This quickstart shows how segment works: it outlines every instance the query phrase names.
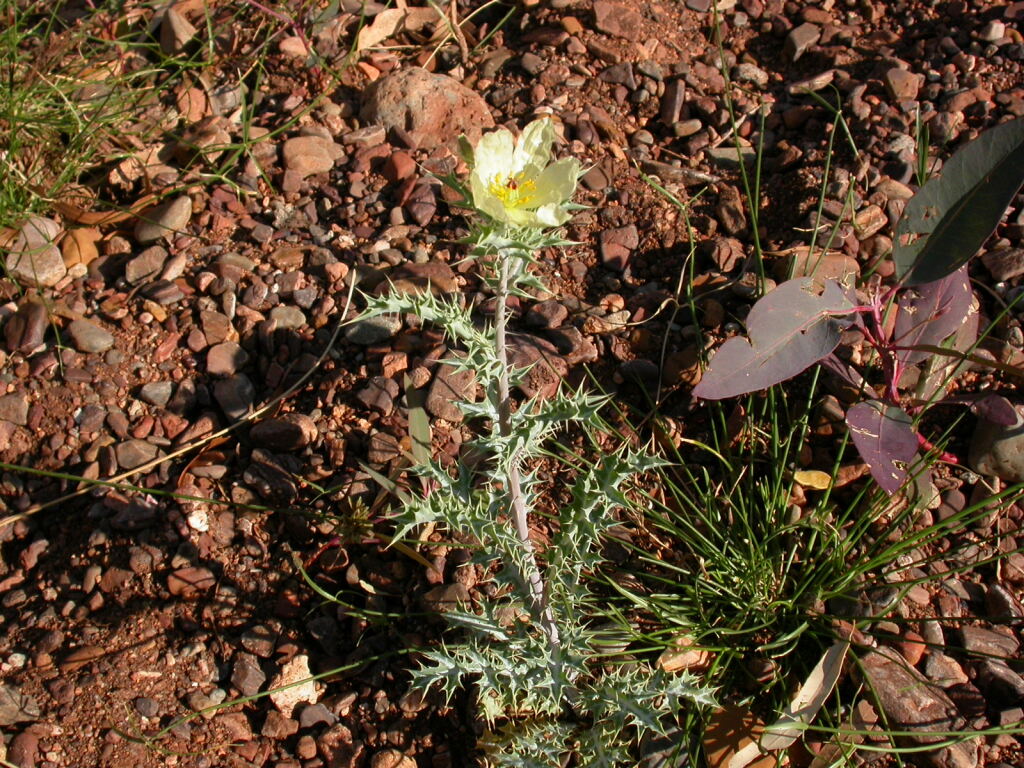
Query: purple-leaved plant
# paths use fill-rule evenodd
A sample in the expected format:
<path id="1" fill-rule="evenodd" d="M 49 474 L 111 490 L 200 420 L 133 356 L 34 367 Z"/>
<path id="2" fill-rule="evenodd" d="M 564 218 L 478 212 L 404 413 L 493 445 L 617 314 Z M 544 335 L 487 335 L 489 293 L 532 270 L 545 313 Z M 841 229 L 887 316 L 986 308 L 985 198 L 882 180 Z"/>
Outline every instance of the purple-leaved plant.
<path id="1" fill-rule="evenodd" d="M 912 197 L 895 229 L 893 254 L 896 281 L 886 287 L 877 280 L 865 287 L 867 302 L 857 302 L 853 292 L 832 280 L 814 280 L 804 277 L 786 281 L 758 301 L 747 316 L 748 338 L 732 337 L 719 348 L 693 395 L 703 399 L 722 399 L 760 390 L 789 379 L 818 362 L 865 394 L 865 400 L 849 407 L 845 418 L 853 441 L 879 486 L 890 495 L 902 489 L 920 467 L 920 450 L 933 450 L 931 443 L 914 429 L 915 418 L 944 393 L 956 370 L 967 360 L 982 361 L 968 354 L 977 339 L 979 318 L 966 267 L 993 231 L 1024 181 L 1024 118 L 994 127 L 953 154 L 940 176 L 930 180 Z M 846 331 L 853 328 L 872 350 L 883 378 L 882 392 L 875 391 L 860 372 L 836 354 Z M 972 404 L 977 412 L 992 420 L 1015 424 L 1016 412 L 1005 399 L 989 395 Z M 912 381 L 911 368 L 918 378 L 911 397 L 900 392 Z M 955 457 L 940 452 L 939 459 L 956 462 Z M 948 402 L 968 403 L 969 398 L 951 398 Z"/>

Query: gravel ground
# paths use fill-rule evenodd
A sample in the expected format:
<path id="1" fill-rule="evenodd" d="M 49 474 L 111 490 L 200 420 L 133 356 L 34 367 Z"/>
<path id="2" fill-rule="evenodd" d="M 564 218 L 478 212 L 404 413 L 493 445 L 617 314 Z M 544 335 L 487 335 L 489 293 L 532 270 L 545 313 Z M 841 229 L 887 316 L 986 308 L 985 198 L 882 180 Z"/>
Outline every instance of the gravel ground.
<path id="1" fill-rule="evenodd" d="M 820 102 L 841 106 L 850 134 L 837 136 L 823 216 L 841 222 L 826 265 L 840 274 L 885 271 L 890 229 L 915 186 L 917 114 L 929 128 L 935 169 L 960 144 L 1024 108 L 1024 3 L 740 0 L 720 3 L 721 51 L 715 46 L 709 0 L 621 4 L 601 0 L 528 1 L 483 46 L 472 47 L 505 13 L 497 8 L 466 26 L 470 56 L 376 24 L 382 42 L 416 45 L 368 50 L 324 96 L 324 71 L 306 65 L 303 40 L 282 35 L 276 42 L 250 126 L 238 119 L 248 35 L 260 16 L 243 17 L 201 86 L 160 88 L 141 123 L 166 130 L 109 168 L 104 189 L 141 215 L 106 223 L 71 205 L 24 224 L 0 282 L 0 460 L 73 478 L 2 472 L 0 510 L 28 514 L 0 527 L 0 721 L 8 762 L 21 768 L 195 766 L 296 768 L 477 765 L 471 701 L 442 702 L 407 694 L 406 657 L 377 657 L 436 640 L 443 625 L 435 613 L 461 597 L 487 598 L 464 550 L 435 538 L 428 568 L 375 539 L 371 525 L 387 510 L 363 465 L 394 472 L 408 443 L 408 393 L 424 398 L 438 457 L 454 457 L 470 434 L 450 400 L 477 387 L 437 362 L 450 352 L 442 335 L 407 318 L 340 325 L 360 312 L 348 290 L 433 290 L 487 303 L 470 265 L 460 261 L 461 220 L 430 173 L 452 170 L 451 138 L 551 114 L 564 140 L 559 150 L 588 166 L 577 200 L 587 205 L 566 230 L 578 246 L 542 255 L 539 269 L 551 293 L 517 305 L 516 361 L 540 361 L 523 392 L 543 396 L 594 371 L 629 402 L 661 387 L 663 412 L 686 423 L 700 348 L 735 333 L 753 298 L 748 259 L 757 233 L 777 275 L 809 240 L 835 118 Z M 957 574 L 910 591 L 899 611 L 922 622 L 880 628 L 882 648 L 864 667 L 910 724 L 927 717 L 960 729 L 1007 725 L 1023 718 L 1021 509 L 1010 505 L 969 531 L 952 534 L 937 567 Z M 1024 270 L 1024 200 L 1019 196 L 971 272 L 986 314 L 1017 292 Z M 1024 437 L 999 433 L 977 450 L 1002 457 L 995 479 L 957 468 L 938 479 L 941 517 L 988 493 L 993 484 L 1024 480 Z M 706 189 L 693 206 L 699 317 L 670 327 L 661 309 L 672 297 L 691 244 L 677 209 L 643 181 L 650 174 L 681 199 Z M 1017 737 L 987 736 L 924 762 L 937 768 L 1024 765 Z M 340 66 L 356 30 L 348 2 L 312 32 L 314 48 Z M 737 169 L 764 146 L 760 232 L 753 233 Z M 144 740 L 182 715 L 333 670 L 319 680 L 196 718 L 149 744 Z M 205 35 L 196 1 L 164 20 L 171 51 Z M 1023 360 L 1024 332 L 1011 312 L 986 348 L 1008 363 Z M 232 165 L 229 183 L 199 183 L 244 135 L 264 140 Z M 830 425 L 816 434 L 814 465 L 825 467 L 836 438 Z M 324 604 L 303 579 L 299 564 L 329 593 L 342 593 L 346 605 Z M 1014 399 L 1011 384 L 974 372 L 962 388 L 996 387 Z M 915 680 L 894 655 L 935 684 L 912 696 Z M 737 152 L 725 95 L 729 88 L 742 149 Z M 970 567 L 998 551 L 1011 554 L 998 566 Z M 81 489 L 74 476 L 122 483 Z M 846 481 L 865 483 L 863 467 L 852 465 Z"/>

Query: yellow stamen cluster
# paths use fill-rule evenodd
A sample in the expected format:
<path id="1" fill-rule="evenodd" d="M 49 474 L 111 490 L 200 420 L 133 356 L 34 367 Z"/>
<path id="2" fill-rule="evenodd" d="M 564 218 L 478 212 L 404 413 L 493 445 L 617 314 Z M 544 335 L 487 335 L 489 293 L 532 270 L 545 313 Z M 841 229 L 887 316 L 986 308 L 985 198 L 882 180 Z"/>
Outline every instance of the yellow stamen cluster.
<path id="1" fill-rule="evenodd" d="M 499 199 L 506 208 L 526 208 L 534 197 L 533 193 L 536 189 L 535 180 L 523 178 L 524 174 L 520 173 L 503 177 L 501 174 L 496 174 L 488 184 L 488 190 L 491 194 Z"/>

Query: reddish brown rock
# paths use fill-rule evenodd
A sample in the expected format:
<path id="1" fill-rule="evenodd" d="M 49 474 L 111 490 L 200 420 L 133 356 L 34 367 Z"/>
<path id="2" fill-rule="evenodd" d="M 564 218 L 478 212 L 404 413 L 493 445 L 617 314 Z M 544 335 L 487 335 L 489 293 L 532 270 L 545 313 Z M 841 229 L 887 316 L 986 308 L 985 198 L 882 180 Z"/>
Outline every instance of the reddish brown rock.
<path id="1" fill-rule="evenodd" d="M 361 114 L 363 120 L 369 123 L 379 123 L 391 132 L 397 131 L 420 148 L 430 149 L 454 142 L 460 134 L 465 134 L 471 142 L 477 142 L 485 129 L 494 127 L 494 120 L 484 99 L 451 77 L 432 74 L 421 68 L 408 67 L 382 78 L 368 88 Z"/>
<path id="2" fill-rule="evenodd" d="M 888 92 L 893 99 L 897 101 L 911 100 L 916 99 L 921 85 L 922 78 L 918 75 L 899 68 L 892 68 L 885 73 L 885 84 Z"/>
<path id="3" fill-rule="evenodd" d="M 344 153 L 343 149 L 330 139 L 319 136 L 299 136 L 287 140 L 282 147 L 282 155 L 285 169 L 294 171 L 303 177 L 315 174 L 328 172 L 333 168 L 334 164 Z"/>
<path id="4" fill-rule="evenodd" d="M 252 428 L 250 436 L 254 443 L 279 451 L 291 451 L 300 450 L 315 440 L 319 433 L 315 423 L 308 415 L 297 413 L 289 413 L 282 416 L 264 421 L 257 424 Z"/>
<path id="5" fill-rule="evenodd" d="M 619 271 L 625 270 L 632 252 L 639 245 L 639 236 L 636 226 L 631 224 L 623 227 L 601 231 L 599 245 L 602 261 L 606 267 Z"/>
<path id="6" fill-rule="evenodd" d="M 600 31 L 613 36 L 635 41 L 640 39 L 642 18 L 640 14 L 633 8 L 604 0 L 598 0 L 594 4 L 595 27 Z"/>
<path id="7" fill-rule="evenodd" d="M 211 570 L 201 567 L 185 567 L 172 572 L 168 577 L 168 589 L 172 595 L 188 600 L 196 599 L 202 593 L 211 590 L 217 581 Z"/>
<path id="8" fill-rule="evenodd" d="M 798 60 L 808 49 L 817 44 L 821 37 L 821 28 L 814 24 L 809 22 L 800 25 L 793 29 L 786 38 L 784 48 L 786 53 L 792 61 Z"/>

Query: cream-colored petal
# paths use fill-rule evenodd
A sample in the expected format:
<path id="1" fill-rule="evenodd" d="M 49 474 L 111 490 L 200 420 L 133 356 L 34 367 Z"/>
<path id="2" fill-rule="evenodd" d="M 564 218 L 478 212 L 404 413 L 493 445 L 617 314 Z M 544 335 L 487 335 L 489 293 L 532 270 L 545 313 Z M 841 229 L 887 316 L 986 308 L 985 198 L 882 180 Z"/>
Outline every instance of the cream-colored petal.
<path id="1" fill-rule="evenodd" d="M 509 211 L 501 200 L 491 194 L 486 194 L 479 198 L 474 197 L 474 205 L 478 210 L 496 221 L 502 221 L 506 222 L 510 221 L 509 216 Z"/>
<path id="2" fill-rule="evenodd" d="M 531 165 L 542 169 L 550 159 L 552 146 L 555 136 L 554 128 L 551 120 L 546 118 L 533 121 L 527 125 L 516 143 L 513 160 L 513 173 L 518 173 Z"/>
<path id="3" fill-rule="evenodd" d="M 534 199 L 530 207 L 538 207 L 548 204 L 563 204 L 570 201 L 575 191 L 580 166 L 578 161 L 574 158 L 565 158 L 549 166 L 535 178 L 536 187 L 533 193 Z"/>
<path id="4" fill-rule="evenodd" d="M 487 180 L 481 176 L 478 169 L 474 168 L 471 172 L 469 178 L 469 188 L 474 202 L 478 204 L 485 197 L 489 195 Z"/>
<path id="5" fill-rule="evenodd" d="M 479 174 L 481 178 L 491 182 L 497 175 L 503 178 L 509 174 L 515 151 L 514 137 L 507 129 L 500 129 L 484 135 L 476 146 L 475 151 L 475 163 L 474 172 Z"/>
<path id="6" fill-rule="evenodd" d="M 550 227 L 562 226 L 571 216 L 569 212 L 565 210 L 562 205 L 554 203 L 543 205 L 534 211 L 534 218 L 539 225 Z"/>
<path id="7" fill-rule="evenodd" d="M 505 213 L 505 221 L 506 221 L 518 227 L 533 227 L 537 225 L 536 218 L 533 211 L 519 208 L 508 208 Z"/>

